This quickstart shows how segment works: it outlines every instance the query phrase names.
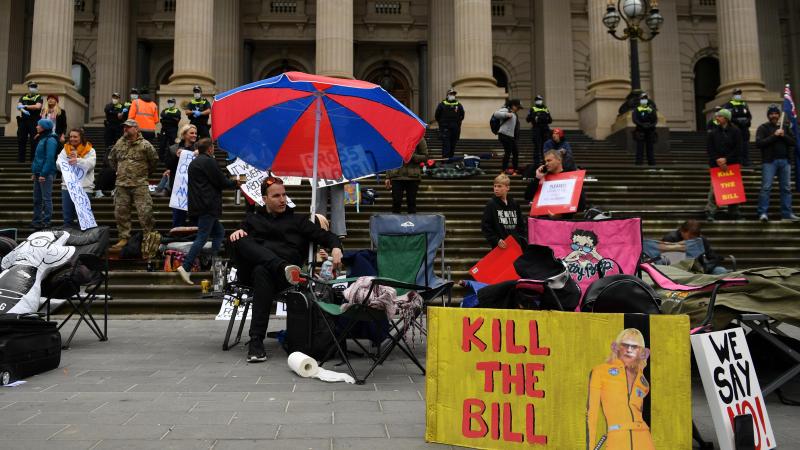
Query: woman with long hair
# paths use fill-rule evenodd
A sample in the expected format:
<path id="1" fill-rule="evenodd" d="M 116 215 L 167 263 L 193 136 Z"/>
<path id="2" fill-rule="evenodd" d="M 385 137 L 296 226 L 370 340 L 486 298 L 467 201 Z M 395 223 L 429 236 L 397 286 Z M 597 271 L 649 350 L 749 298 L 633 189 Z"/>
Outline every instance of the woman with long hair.
<path id="1" fill-rule="evenodd" d="M 94 189 L 94 170 L 96 163 L 96 153 L 91 143 L 86 140 L 83 128 L 74 128 L 69 131 L 67 141 L 60 153 L 58 157 L 59 162 L 66 160 L 69 165 L 79 167 L 84 173 L 83 177 L 81 181 L 81 186 L 88 196 Z M 62 207 L 64 226 L 69 227 L 74 226 L 77 215 L 76 208 L 64 181 L 62 176 L 62 185 L 61 189 Z M 61 165 L 57 164 L 58 169 L 61 170 Z"/>
<path id="2" fill-rule="evenodd" d="M 65 142 L 67 125 L 66 113 L 65 110 L 60 107 L 59 102 L 59 97 L 54 94 L 47 95 L 47 100 L 41 110 L 41 117 L 50 119 L 55 125 L 55 129 L 54 131 L 59 140 L 62 144 Z"/>

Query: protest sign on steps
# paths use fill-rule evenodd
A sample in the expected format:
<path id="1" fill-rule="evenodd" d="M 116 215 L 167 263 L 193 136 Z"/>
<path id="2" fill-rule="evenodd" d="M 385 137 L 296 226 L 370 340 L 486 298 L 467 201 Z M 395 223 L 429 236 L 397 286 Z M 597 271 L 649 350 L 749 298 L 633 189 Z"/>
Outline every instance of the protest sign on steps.
<path id="1" fill-rule="evenodd" d="M 188 169 L 191 162 L 195 157 L 194 153 L 190 151 L 182 151 L 180 155 L 176 171 L 174 183 L 169 205 L 172 209 L 188 210 Z"/>
<path id="2" fill-rule="evenodd" d="M 76 211 L 81 230 L 97 227 L 97 224 L 92 209 L 90 200 L 82 186 L 83 180 L 86 174 L 85 170 L 77 164 L 71 166 L 66 155 L 61 153 L 56 161 L 61 171 L 63 180 Z"/>

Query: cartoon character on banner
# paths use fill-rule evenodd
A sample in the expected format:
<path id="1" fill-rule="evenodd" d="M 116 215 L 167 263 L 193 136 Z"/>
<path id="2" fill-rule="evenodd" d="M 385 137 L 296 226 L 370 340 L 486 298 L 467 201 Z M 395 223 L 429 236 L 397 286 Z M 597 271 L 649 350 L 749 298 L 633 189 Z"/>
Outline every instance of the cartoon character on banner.
<path id="1" fill-rule="evenodd" d="M 648 424 L 643 417 L 644 398 L 650 393 L 650 386 L 644 374 L 650 354 L 641 331 L 635 328 L 628 328 L 621 331 L 611 345 L 611 352 L 605 362 L 594 367 L 590 372 L 587 406 L 587 449 L 628 450 L 654 450 L 654 445 Z M 601 411 L 605 419 L 606 432 L 598 431 L 600 424 L 599 420 Z"/>
<path id="2" fill-rule="evenodd" d="M 75 251 L 75 247 L 64 245 L 70 235 L 63 231 L 40 231 L 30 235 L 26 241 L 19 245 L 2 259 L 1 266 L 3 270 L 0 274 L 0 313 L 13 313 L 20 314 L 37 312 L 41 305 L 41 283 L 52 270 L 69 262 Z"/>
<path id="3" fill-rule="evenodd" d="M 572 242 L 570 246 L 572 252 L 565 256 L 563 260 L 567 265 L 569 273 L 574 277 L 575 281 L 579 283 L 585 279 L 590 279 L 596 276 L 599 269 L 605 272 L 613 268 L 614 264 L 612 260 L 604 258 L 598 251 L 599 240 L 597 234 L 591 231 L 580 229 L 575 229 L 572 233 L 570 238 Z"/>

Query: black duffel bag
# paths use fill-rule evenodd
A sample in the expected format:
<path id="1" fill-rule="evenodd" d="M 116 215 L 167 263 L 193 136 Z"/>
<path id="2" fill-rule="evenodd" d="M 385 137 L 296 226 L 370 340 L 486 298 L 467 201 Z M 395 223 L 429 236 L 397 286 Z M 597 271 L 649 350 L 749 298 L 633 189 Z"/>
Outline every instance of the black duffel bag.
<path id="1" fill-rule="evenodd" d="M 0 386 L 33 375 L 57 368 L 60 364 L 61 354 L 61 337 L 55 322 L 48 322 L 33 314 L 0 314 Z"/>
<path id="2" fill-rule="evenodd" d="M 618 274 L 603 277 L 603 271 L 598 271 L 601 277 L 589 286 L 583 299 L 581 310 L 585 312 L 612 313 L 627 313 L 660 314 L 660 300 L 654 290 L 641 279 L 632 275 Z"/>

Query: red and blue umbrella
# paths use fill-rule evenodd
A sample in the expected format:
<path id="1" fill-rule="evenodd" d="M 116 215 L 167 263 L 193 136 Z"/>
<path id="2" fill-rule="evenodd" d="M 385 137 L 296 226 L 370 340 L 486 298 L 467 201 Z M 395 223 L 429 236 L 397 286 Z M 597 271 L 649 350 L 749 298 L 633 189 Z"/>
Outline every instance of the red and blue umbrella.
<path id="1" fill-rule="evenodd" d="M 212 108 L 213 134 L 222 149 L 256 167 L 283 176 L 295 176 L 337 180 L 342 178 L 353 179 L 396 168 L 408 161 L 425 131 L 426 124 L 407 108 L 379 86 L 365 81 L 333 78 L 297 72 L 288 72 L 271 78 L 245 85 L 217 95 Z"/>

